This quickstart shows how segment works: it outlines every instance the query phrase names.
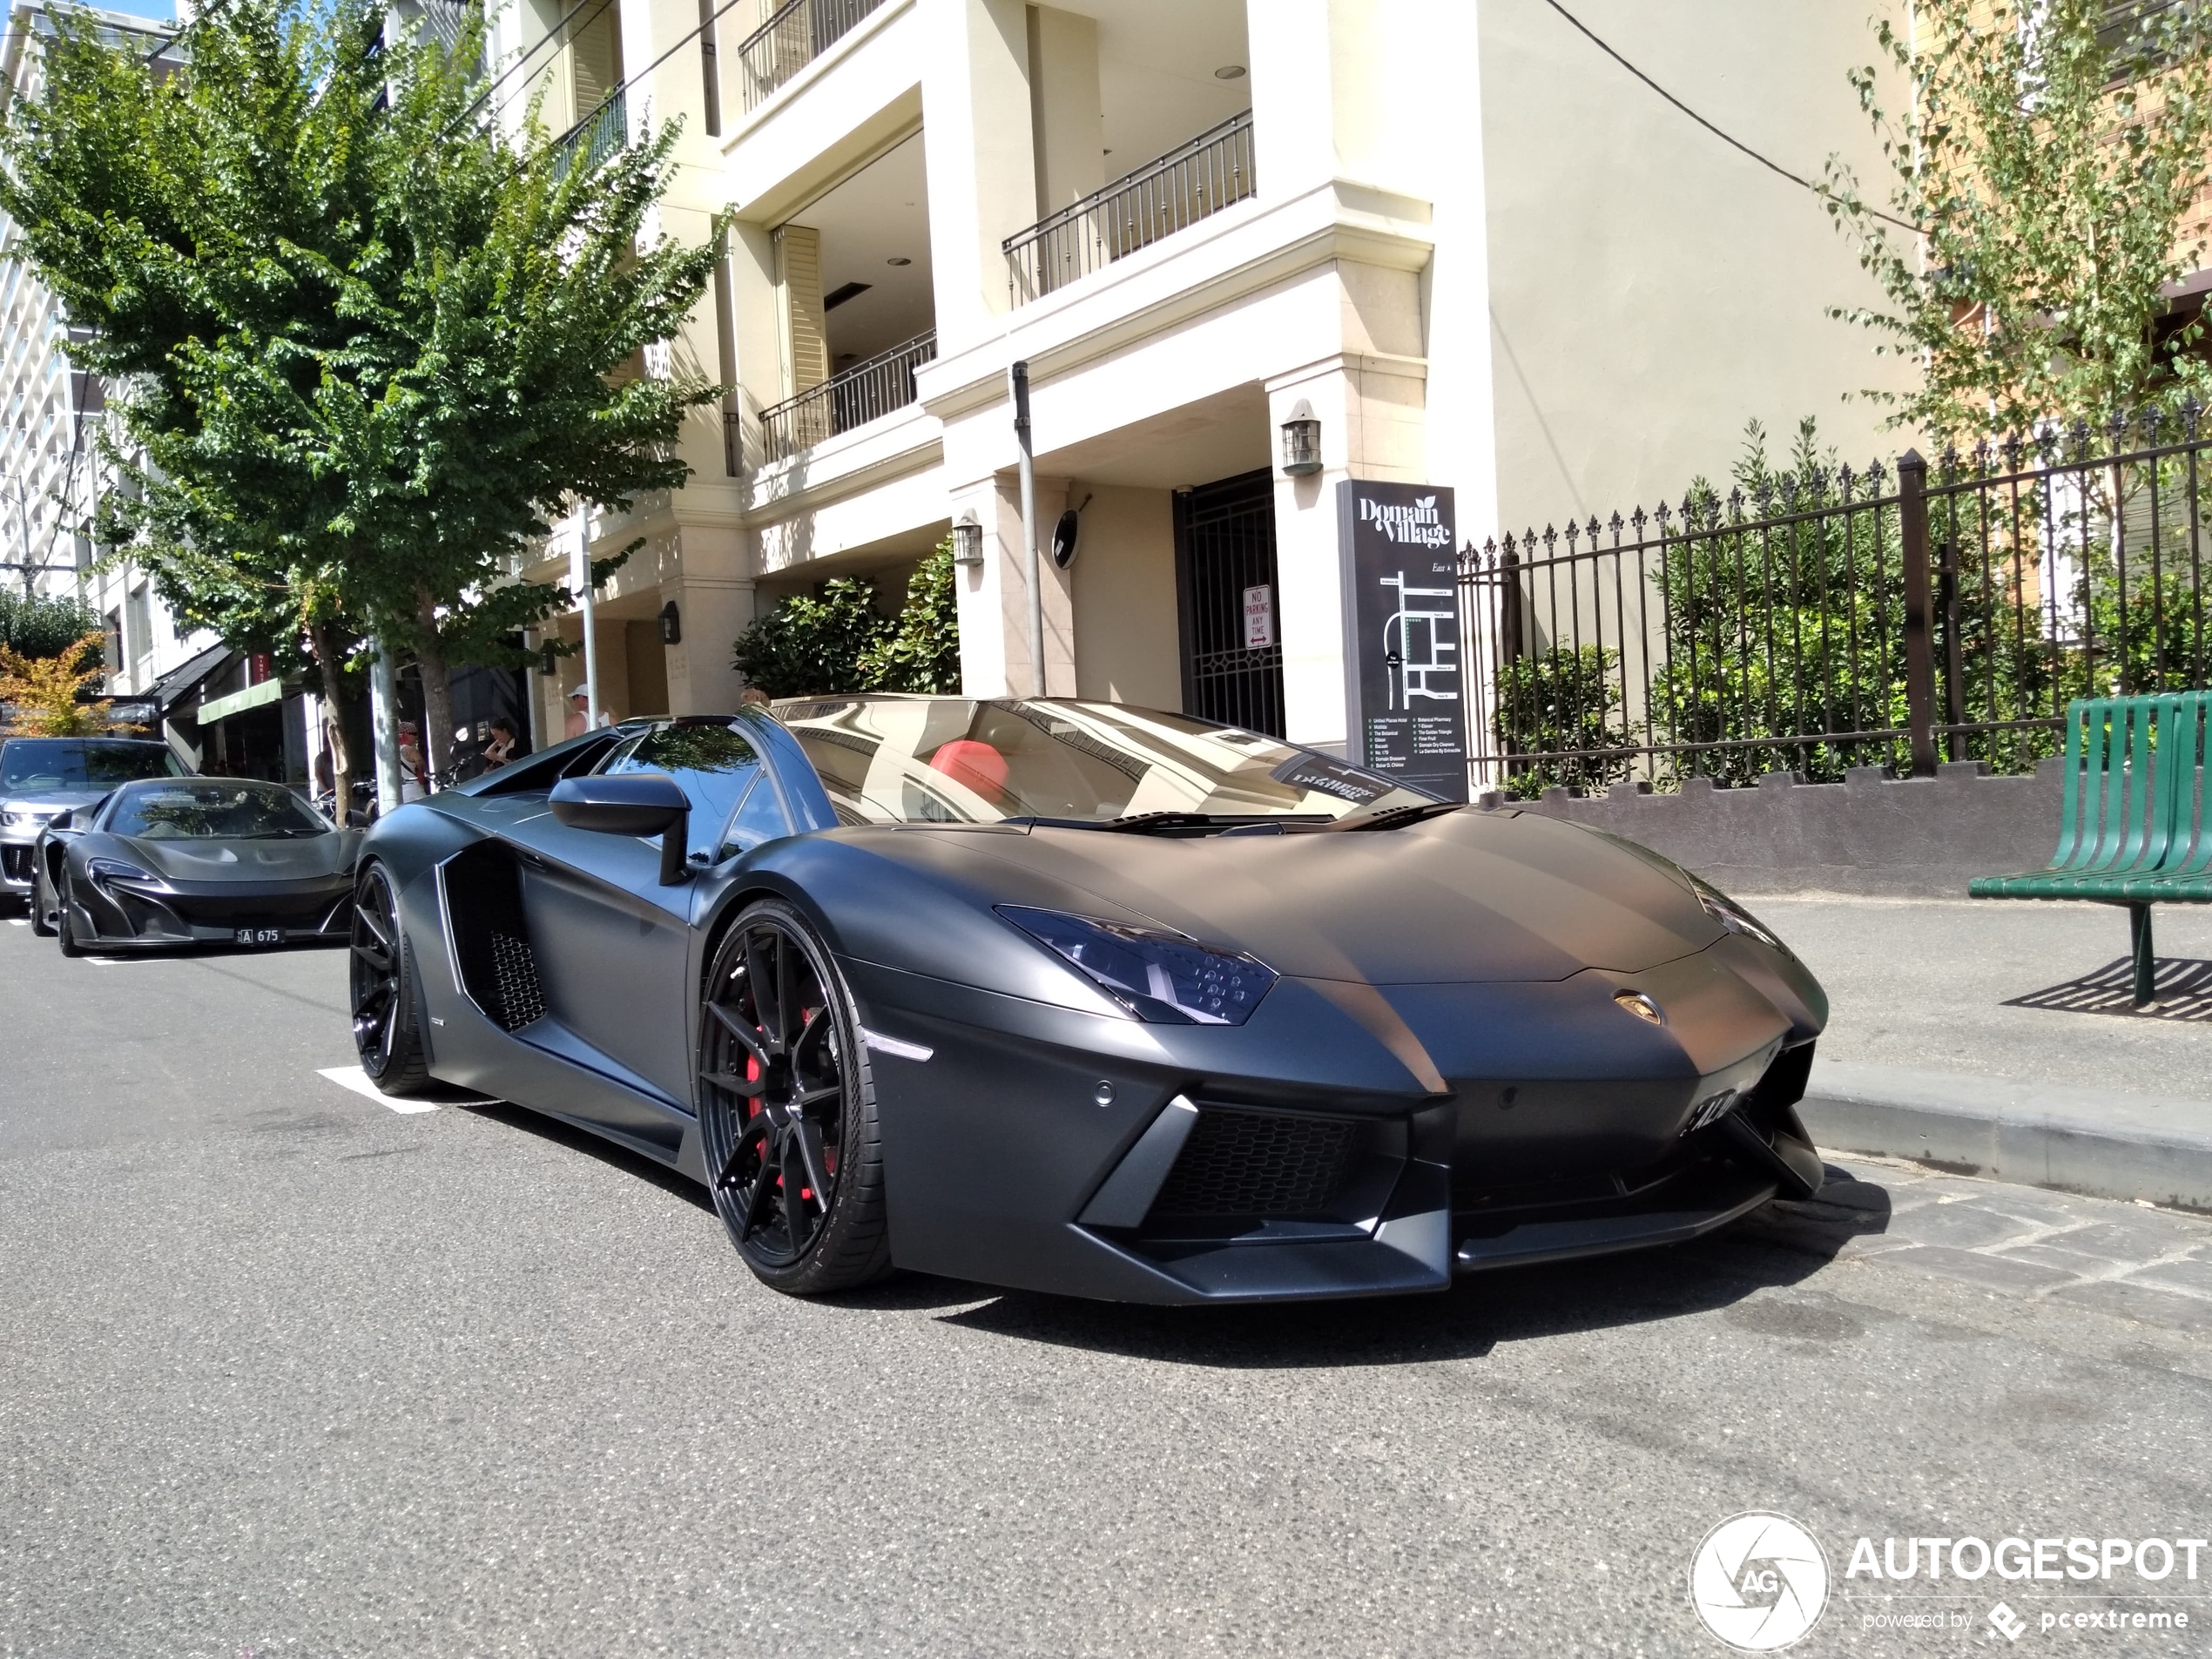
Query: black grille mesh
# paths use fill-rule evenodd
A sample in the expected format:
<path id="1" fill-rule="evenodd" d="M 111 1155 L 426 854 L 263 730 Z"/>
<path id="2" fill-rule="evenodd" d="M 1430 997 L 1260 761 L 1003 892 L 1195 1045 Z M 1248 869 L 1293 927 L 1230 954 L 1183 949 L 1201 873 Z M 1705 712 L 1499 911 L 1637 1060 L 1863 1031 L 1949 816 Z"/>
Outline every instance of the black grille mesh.
<path id="1" fill-rule="evenodd" d="M 31 860 L 33 848 L 27 846 L 10 846 L 0 848 L 0 869 L 10 880 L 26 882 L 31 879 Z"/>
<path id="2" fill-rule="evenodd" d="M 1356 1150 L 1357 1125 L 1342 1120 L 1205 1107 L 1151 1208 L 1155 1217 L 1285 1216 L 1308 1214 L 1326 1209 L 1343 1186 Z"/>
<path id="3" fill-rule="evenodd" d="M 518 1030 L 543 1017 L 546 1008 L 531 947 L 527 941 L 496 931 L 491 934 L 496 980 L 502 1014 L 502 1023 L 508 1031 Z"/>

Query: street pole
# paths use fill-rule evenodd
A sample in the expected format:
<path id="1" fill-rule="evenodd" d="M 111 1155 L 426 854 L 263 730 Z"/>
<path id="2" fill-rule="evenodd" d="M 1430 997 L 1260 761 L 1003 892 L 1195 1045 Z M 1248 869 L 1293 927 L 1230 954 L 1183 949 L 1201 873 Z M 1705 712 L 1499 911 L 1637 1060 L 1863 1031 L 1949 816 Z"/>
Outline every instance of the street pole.
<path id="1" fill-rule="evenodd" d="M 587 697 L 587 729 L 597 730 L 600 724 L 601 708 L 596 637 L 596 603 L 587 549 L 580 544 L 571 556 L 571 580 L 579 595 L 581 612 Z"/>
<path id="2" fill-rule="evenodd" d="M 1028 591 L 1029 645 L 1035 686 L 1033 695 L 1042 698 L 1047 689 L 1043 649 L 1043 622 L 1035 498 L 1035 472 L 1029 406 L 1028 363 L 1018 360 L 1009 367 L 1009 381 L 1015 413 L 1015 427 L 1019 449 L 1019 471 L 1022 529 Z"/>
<path id="3" fill-rule="evenodd" d="M 395 811 L 401 803 L 401 786 L 397 738 L 397 718 L 395 671 L 389 648 L 379 642 L 372 661 L 371 688 L 374 765 L 380 816 Z M 347 810 L 347 804 L 341 803 L 341 811 Z"/>

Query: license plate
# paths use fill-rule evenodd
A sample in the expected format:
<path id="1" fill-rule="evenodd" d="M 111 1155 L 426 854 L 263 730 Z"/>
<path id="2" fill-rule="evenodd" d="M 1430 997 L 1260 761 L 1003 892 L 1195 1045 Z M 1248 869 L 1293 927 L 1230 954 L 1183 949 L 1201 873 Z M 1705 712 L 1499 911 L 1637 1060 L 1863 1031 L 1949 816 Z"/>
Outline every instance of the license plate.
<path id="1" fill-rule="evenodd" d="M 240 946 L 264 947 L 281 944 L 284 938 L 284 930 L 280 927 L 241 927 L 234 930 L 234 941 Z"/>

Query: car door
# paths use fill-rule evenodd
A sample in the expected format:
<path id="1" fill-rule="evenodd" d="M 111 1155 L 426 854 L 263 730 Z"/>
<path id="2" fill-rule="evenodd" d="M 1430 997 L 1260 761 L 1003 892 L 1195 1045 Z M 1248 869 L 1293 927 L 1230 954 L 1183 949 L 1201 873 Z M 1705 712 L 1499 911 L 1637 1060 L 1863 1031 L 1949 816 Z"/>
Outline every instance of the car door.
<path id="1" fill-rule="evenodd" d="M 523 852 L 522 900 L 554 1030 L 535 1033 L 532 1040 L 615 1080 L 624 1090 L 610 1090 L 604 1127 L 673 1150 L 683 1126 L 668 1113 L 691 1111 L 690 948 L 696 883 L 660 884 L 660 839 L 613 835 L 563 826 L 550 813 L 516 826 L 509 833 Z M 676 779 L 691 803 L 687 834 L 688 867 L 701 871 L 717 860 L 732 812 L 761 770 L 758 754 L 740 732 L 720 722 L 686 720 L 660 723 L 615 748 L 597 770 L 604 773 L 663 772 Z"/>

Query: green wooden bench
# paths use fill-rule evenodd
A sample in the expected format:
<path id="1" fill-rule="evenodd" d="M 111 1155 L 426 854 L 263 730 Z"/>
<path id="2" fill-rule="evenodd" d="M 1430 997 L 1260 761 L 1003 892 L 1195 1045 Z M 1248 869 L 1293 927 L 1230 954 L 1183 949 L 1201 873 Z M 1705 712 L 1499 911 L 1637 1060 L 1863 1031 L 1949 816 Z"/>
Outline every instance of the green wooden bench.
<path id="1" fill-rule="evenodd" d="M 2074 700 L 2067 708 L 2062 806 L 2057 848 L 2049 865 L 2033 872 L 1974 878 L 1968 886 L 1974 898 L 2086 900 L 2126 906 L 2130 916 L 2134 1002 L 2139 1008 L 2155 1000 L 2156 974 L 2150 907 L 2156 902 L 2212 902 L 2212 800 L 2201 824 L 2197 809 L 2212 692 L 2192 692 L 2118 698 Z"/>

